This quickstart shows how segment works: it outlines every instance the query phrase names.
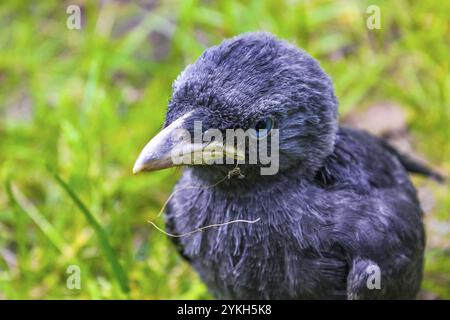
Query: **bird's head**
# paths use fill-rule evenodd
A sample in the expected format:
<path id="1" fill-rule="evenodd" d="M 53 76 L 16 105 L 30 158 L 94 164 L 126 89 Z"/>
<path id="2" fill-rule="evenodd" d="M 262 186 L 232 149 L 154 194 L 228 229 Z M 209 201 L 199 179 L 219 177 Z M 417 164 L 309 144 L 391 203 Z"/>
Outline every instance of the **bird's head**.
<path id="1" fill-rule="evenodd" d="M 148 143 L 141 153 L 134 167 L 134 173 L 171 167 L 179 164 L 172 157 L 174 153 L 184 155 L 206 150 L 212 146 L 219 149 L 221 159 L 236 158 L 241 160 L 244 174 L 249 177 L 256 176 L 260 168 L 269 165 L 258 158 L 256 163 L 249 163 L 249 149 L 247 145 L 243 150 L 247 160 L 242 160 L 243 153 L 238 150 L 237 145 L 224 147 L 217 137 L 197 141 L 181 139 L 177 131 L 191 132 L 193 138 L 196 127 L 203 133 L 212 131 L 222 133 L 225 142 L 228 129 L 256 129 L 251 138 L 256 139 L 259 146 L 261 139 L 266 139 L 269 151 L 277 151 L 279 161 L 276 173 L 295 168 L 302 175 L 312 175 L 322 166 L 325 158 L 333 152 L 337 128 L 337 101 L 334 94 L 331 80 L 324 72 L 317 61 L 300 49 L 267 33 L 248 33 L 225 41 L 219 45 L 206 49 L 195 63 L 186 67 L 173 84 L 173 93 L 169 106 L 163 130 Z M 233 168 L 234 164 L 207 163 L 203 161 L 192 162 L 187 165 L 197 167 L 205 172 L 226 172 Z M 276 149 L 272 143 L 276 129 L 278 147 Z M 216 152 L 213 159 L 218 159 Z"/>

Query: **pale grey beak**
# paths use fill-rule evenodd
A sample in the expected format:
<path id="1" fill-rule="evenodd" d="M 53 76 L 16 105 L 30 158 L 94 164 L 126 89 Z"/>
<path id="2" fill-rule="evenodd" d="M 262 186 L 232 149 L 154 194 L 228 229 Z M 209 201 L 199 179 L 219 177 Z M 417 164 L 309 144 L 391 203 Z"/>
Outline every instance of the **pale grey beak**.
<path id="1" fill-rule="evenodd" d="M 139 155 L 133 167 L 133 174 L 136 174 L 140 172 L 158 170 L 174 166 L 171 155 L 171 152 L 174 146 L 173 136 L 174 136 L 176 130 L 183 128 L 184 122 L 188 115 L 186 115 L 181 117 L 162 130 L 152 139 L 148 142 Z"/>
<path id="2" fill-rule="evenodd" d="M 225 156 L 237 159 L 245 159 L 242 151 L 232 147 L 231 148 L 224 145 L 223 142 L 217 141 L 206 143 L 194 143 L 189 139 L 180 139 L 180 133 L 187 132 L 184 128 L 186 121 L 192 113 L 188 113 L 175 121 L 161 131 L 152 139 L 146 145 L 141 152 L 136 161 L 133 168 L 133 175 L 145 171 L 152 171 L 189 164 L 209 164 L 209 161 Z M 179 157 L 189 160 L 181 162 L 174 161 L 174 153 Z M 200 162 L 195 160 L 200 158 Z"/>

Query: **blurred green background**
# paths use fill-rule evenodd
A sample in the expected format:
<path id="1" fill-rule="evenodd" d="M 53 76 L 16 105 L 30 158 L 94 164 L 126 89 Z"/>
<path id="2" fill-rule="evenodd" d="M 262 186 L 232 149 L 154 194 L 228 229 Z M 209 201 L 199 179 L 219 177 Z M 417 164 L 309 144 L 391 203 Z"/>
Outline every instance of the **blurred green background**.
<path id="1" fill-rule="evenodd" d="M 392 124 L 417 154 L 444 172 L 450 172 L 450 82 L 449 65 L 450 33 L 450 1 L 136 1 L 54 1 L 1 1 L 0 9 L 0 299 L 76 299 L 143 298 L 148 299 L 211 298 L 195 273 L 178 256 L 166 237 L 146 222 L 156 216 L 180 173 L 175 170 L 166 170 L 141 176 L 132 176 L 131 168 L 142 146 L 160 129 L 171 92 L 171 83 L 186 64 L 193 62 L 205 48 L 231 36 L 247 31 L 266 30 L 296 43 L 317 58 L 334 81 L 342 117 L 353 117 L 353 122 L 367 121 L 376 128 L 392 121 L 394 117 L 383 106 L 394 106 L 406 115 Z M 420 299 L 450 298 L 450 187 L 414 177 L 424 203 L 428 236 L 425 278 Z M 71 3 L 81 7 L 82 30 L 68 30 L 66 9 Z M 381 9 L 381 30 L 370 30 L 366 27 L 367 7 L 372 3 Z M 69 265 L 78 265 L 81 271 L 81 290 L 69 290 L 66 285 Z M 364 116 L 365 111 L 372 108 L 375 113 Z"/>

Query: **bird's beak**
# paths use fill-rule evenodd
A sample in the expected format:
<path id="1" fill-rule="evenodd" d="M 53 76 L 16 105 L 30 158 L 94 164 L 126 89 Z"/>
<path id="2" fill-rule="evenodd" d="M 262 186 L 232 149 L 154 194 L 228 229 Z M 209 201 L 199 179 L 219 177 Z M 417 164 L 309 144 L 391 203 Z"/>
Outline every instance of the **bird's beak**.
<path id="1" fill-rule="evenodd" d="M 222 142 L 215 141 L 207 143 L 194 143 L 188 139 L 179 139 L 179 135 L 180 129 L 183 130 L 190 113 L 176 120 L 157 134 L 154 138 L 150 140 L 141 152 L 136 161 L 133 168 L 133 175 L 145 171 L 152 171 L 189 164 L 210 164 L 212 160 L 225 157 L 231 158 L 239 160 L 245 159 L 243 152 L 237 148 L 225 146 Z M 190 159 L 191 163 L 185 160 L 182 162 L 174 161 L 173 153 L 184 159 Z"/>

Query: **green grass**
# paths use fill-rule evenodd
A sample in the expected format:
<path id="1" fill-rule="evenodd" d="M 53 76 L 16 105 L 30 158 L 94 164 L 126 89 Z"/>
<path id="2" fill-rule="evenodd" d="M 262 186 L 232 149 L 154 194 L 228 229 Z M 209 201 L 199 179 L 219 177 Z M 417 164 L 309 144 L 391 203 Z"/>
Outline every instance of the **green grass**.
<path id="1" fill-rule="evenodd" d="M 83 30 L 67 30 L 66 25 L 66 3 L 57 0 L 31 4 L 26 1 L 3 2 L 0 6 L 0 190 L 0 299 L 56 298 L 60 299 L 83 298 L 180 298 L 193 299 L 210 297 L 196 274 L 178 256 L 166 237 L 152 228 L 146 221 L 156 216 L 179 175 L 178 171 L 168 170 L 141 176 L 132 176 L 131 168 L 141 148 L 161 127 L 170 93 L 172 82 L 185 65 L 194 61 L 206 47 L 245 31 L 266 30 L 295 42 L 316 57 L 333 79 L 342 115 L 383 100 L 397 103 L 406 110 L 415 148 L 444 171 L 450 172 L 450 79 L 448 55 L 450 48 L 449 22 L 450 4 L 444 1 L 219 1 L 169 1 L 146 10 L 130 3 L 117 3 L 100 6 L 94 2 L 83 1 Z M 430 239 L 423 290 L 441 298 L 450 298 L 450 232 L 433 228 L 438 223 L 448 224 L 450 216 L 449 188 L 418 179 L 417 184 L 431 188 L 435 197 L 434 210 L 427 215 L 428 233 Z M 366 9 L 370 3 L 381 7 L 382 29 L 370 31 L 365 27 Z M 81 267 L 81 290 L 70 290 L 66 288 L 67 269 L 72 263 Z M 53 167 L 57 177 L 47 170 L 47 166 Z"/>

